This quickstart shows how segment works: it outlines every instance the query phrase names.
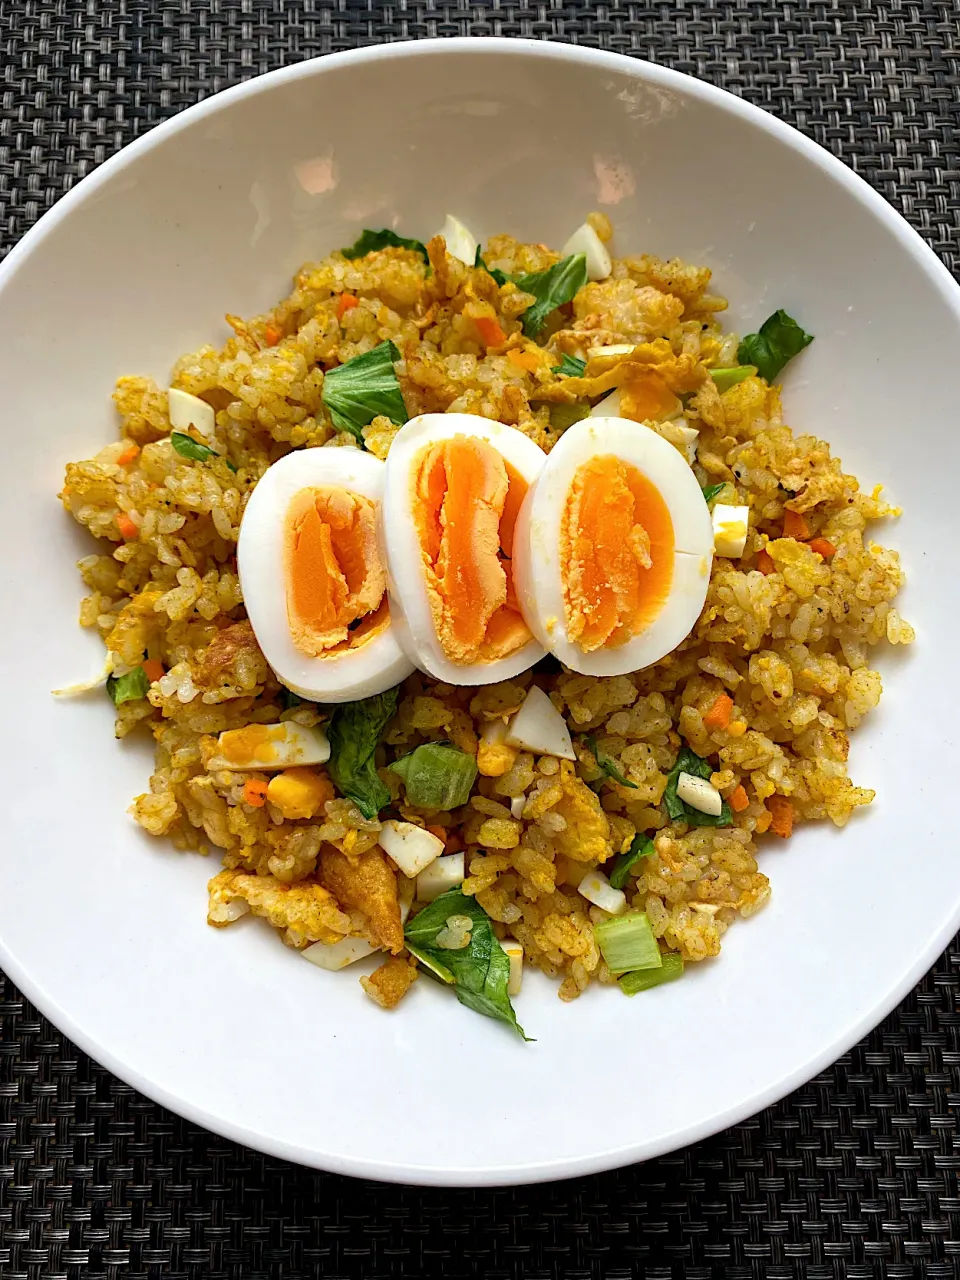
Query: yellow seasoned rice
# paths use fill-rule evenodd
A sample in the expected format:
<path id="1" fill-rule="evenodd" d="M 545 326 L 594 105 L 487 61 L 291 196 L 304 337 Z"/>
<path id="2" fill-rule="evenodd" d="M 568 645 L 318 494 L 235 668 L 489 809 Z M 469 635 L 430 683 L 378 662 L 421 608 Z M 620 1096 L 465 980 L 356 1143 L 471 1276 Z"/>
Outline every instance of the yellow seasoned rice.
<path id="1" fill-rule="evenodd" d="M 869 539 L 869 524 L 898 513 L 874 491 L 864 492 L 815 434 L 795 434 L 783 423 L 780 390 L 753 376 L 721 394 L 707 370 L 736 363 L 737 339 L 719 326 L 725 302 L 709 294 L 710 270 L 644 256 L 616 258 L 610 279 L 585 287 L 532 344 L 519 329 L 530 296 L 448 256 L 439 237 L 428 246 L 434 271 L 412 250 L 389 248 L 350 262 L 339 252 L 299 270 L 290 295 L 268 313 L 245 321 L 227 316 L 233 334 L 222 348 L 203 347 L 177 361 L 170 384 L 204 399 L 216 410 L 215 459 L 200 463 L 181 458 L 171 446 L 166 392 L 145 377 L 122 377 L 115 390 L 121 439 L 67 469 L 62 503 L 100 542 L 79 564 L 86 590 L 79 622 L 101 634 L 118 675 L 152 658 L 166 670 L 143 697 L 118 707 L 115 733 L 150 732 L 156 743 L 155 772 L 130 811 L 145 829 L 183 849 L 216 854 L 224 868 L 211 883 L 209 922 L 224 925 L 248 911 L 264 917 L 292 947 L 370 933 L 372 913 L 336 897 L 315 875 L 321 850 L 331 846 L 352 860 L 376 845 L 381 824 L 334 794 L 314 819 L 290 821 L 271 802 L 255 808 L 243 800 L 248 774 L 210 768 L 216 733 L 254 723 L 320 724 L 328 712 L 308 702 L 284 711 L 281 691 L 246 622 L 236 564 L 236 542 L 246 500 L 266 468 L 293 448 L 343 445 L 321 400 L 324 372 L 390 338 L 401 351 L 398 373 L 408 413 L 466 411 L 514 425 L 548 451 L 558 436 L 556 405 L 596 400 L 620 382 L 623 360 L 593 360 L 584 379 L 557 377 L 558 356 L 598 345 L 630 344 L 684 400 L 686 419 L 700 430 L 697 479 L 726 486 L 719 500 L 750 505 L 747 547 L 741 560 L 715 559 L 707 602 L 693 633 L 671 654 L 641 673 L 600 679 L 567 672 L 550 662 L 498 686 L 454 688 L 417 673 L 408 679 L 377 759 L 401 818 L 442 829 L 448 850 L 466 849 L 465 888 L 493 918 L 498 936 L 518 939 L 527 961 L 558 980 L 561 999 L 573 999 L 593 980 L 612 983 L 594 940 L 593 925 L 606 916 L 576 892 L 585 871 L 627 849 L 637 831 L 654 836 L 655 854 L 638 862 L 626 888 L 630 906 L 645 911 L 662 946 L 693 962 L 717 955 L 728 926 L 762 908 L 771 891 L 757 859 L 773 836 L 771 796 L 788 799 L 796 823 L 827 818 L 839 827 L 874 796 L 847 776 L 848 735 L 879 702 L 882 680 L 868 664 L 875 645 L 909 643 L 914 634 L 893 605 L 903 579 L 898 556 Z M 469 804 L 453 814 L 410 809 L 387 761 L 437 737 L 479 756 L 480 776 Z M 660 800 L 681 743 L 718 762 L 712 781 L 726 798 L 742 786 L 748 799 L 730 827 L 693 829 L 667 820 Z M 517 708 L 532 680 L 544 687 L 568 721 L 579 756 L 577 766 L 480 740 L 485 728 Z M 486 245 L 485 262 L 508 273 L 538 271 L 561 255 L 501 234 Z M 402 956 L 363 981 L 368 994 L 388 1008 L 408 989 L 416 973 Z M 828 561 L 781 532 L 788 507 L 838 550 Z M 602 776 L 583 735 L 591 735 L 635 789 L 612 783 L 590 789 Z M 384 459 L 397 426 L 379 417 L 363 433 L 367 448 Z M 506 349 L 487 355 L 475 320 L 495 317 L 508 337 Z M 736 704 L 728 728 L 709 730 L 703 717 L 722 691 Z M 638 424 L 676 441 L 676 422 Z M 360 299 L 338 319 L 338 299 L 346 291 Z M 518 796 L 527 797 L 518 818 L 509 805 Z"/>

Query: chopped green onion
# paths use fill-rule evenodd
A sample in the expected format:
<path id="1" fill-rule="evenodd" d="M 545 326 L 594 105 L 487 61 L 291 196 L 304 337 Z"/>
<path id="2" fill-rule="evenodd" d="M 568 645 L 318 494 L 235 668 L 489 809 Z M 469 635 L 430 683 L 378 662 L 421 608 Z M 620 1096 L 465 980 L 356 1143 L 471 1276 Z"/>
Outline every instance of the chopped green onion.
<path id="1" fill-rule="evenodd" d="M 725 482 L 706 486 L 702 488 L 705 501 L 709 505 L 725 487 Z"/>
<path id="2" fill-rule="evenodd" d="M 400 358 L 398 348 L 390 341 L 384 341 L 371 350 L 328 371 L 324 376 L 321 397 L 330 412 L 335 427 L 352 435 L 363 445 L 362 428 L 381 415 L 400 425 L 407 421 L 408 415 L 393 363 Z"/>
<path id="3" fill-rule="evenodd" d="M 474 266 L 485 270 L 495 281 L 501 287 L 508 282 L 508 277 L 505 273 L 498 269 L 488 267 L 481 254 L 479 245 L 476 251 Z"/>
<path id="4" fill-rule="evenodd" d="M 130 701 L 146 698 L 150 682 L 147 675 L 142 666 L 138 666 L 120 677 L 108 676 L 106 680 L 106 690 L 117 708 L 124 703 Z"/>
<path id="5" fill-rule="evenodd" d="M 378 230 L 365 229 L 353 245 L 340 251 L 344 257 L 353 260 L 387 247 L 395 247 L 409 249 L 419 253 L 427 263 L 428 273 L 430 268 L 428 255 L 425 245 L 419 240 L 401 237 L 391 230 L 386 228 Z"/>
<path id="6" fill-rule="evenodd" d="M 626 972 L 660 967 L 662 961 L 660 949 L 646 914 L 635 911 L 603 921 L 594 926 L 595 940 L 611 973 L 618 975 Z"/>
<path id="7" fill-rule="evenodd" d="M 407 803 L 421 808 L 433 810 L 448 810 L 467 804 L 478 770 L 476 758 L 448 744 L 435 742 L 424 744 L 392 763 L 389 768 L 404 780 Z"/>
<path id="8" fill-rule="evenodd" d="M 572 300 L 580 289 L 587 283 L 586 254 L 581 253 L 568 256 L 543 271 L 513 277 L 513 281 L 522 292 L 534 295 L 536 301 L 522 315 L 522 328 L 525 336 L 536 337 L 553 311 Z"/>
<path id="9" fill-rule="evenodd" d="M 677 794 L 677 786 L 680 774 L 685 773 L 708 780 L 714 770 L 707 760 L 698 756 L 688 747 L 684 746 L 679 753 L 675 764 L 668 777 L 663 799 L 668 816 L 674 820 L 682 820 L 693 827 L 725 827 L 733 824 L 732 812 L 728 802 L 723 800 L 720 815 L 705 814 L 684 803 Z"/>
<path id="10" fill-rule="evenodd" d="M 617 767 L 611 757 L 598 749 L 596 738 L 592 735 L 585 735 L 584 740 L 588 748 L 593 755 L 598 766 L 607 777 L 620 785 L 634 789 L 638 789 L 637 784 L 627 779 Z"/>
<path id="11" fill-rule="evenodd" d="M 757 368 L 752 365 L 745 364 L 738 366 L 710 369 L 711 376 L 721 394 L 728 390 L 735 385 L 757 374 Z"/>
<path id="12" fill-rule="evenodd" d="M 204 462 L 223 457 L 212 449 L 184 433 L 172 432 L 169 438 L 174 449 L 181 457 L 193 461 Z M 228 468 L 236 474 L 237 469 L 231 461 L 224 459 Z"/>
<path id="13" fill-rule="evenodd" d="M 619 986 L 629 997 L 641 992 L 683 976 L 684 964 L 680 955 L 674 952 L 662 953 L 662 965 L 658 968 L 628 972 L 619 978 Z"/>
<path id="14" fill-rule="evenodd" d="M 788 362 L 814 340 L 813 335 L 808 334 L 784 310 L 778 310 L 762 324 L 758 333 L 746 335 L 739 345 L 737 358 L 741 365 L 753 364 L 761 376 L 771 383 Z"/>
<path id="15" fill-rule="evenodd" d="M 559 365 L 553 367 L 553 371 L 560 376 L 573 377 L 582 377 L 586 368 L 586 361 L 566 354 L 563 354 Z"/>
<path id="16" fill-rule="evenodd" d="M 654 852 L 654 846 L 651 838 L 641 833 L 637 833 L 626 852 L 618 856 L 613 865 L 608 878 L 613 888 L 622 890 L 626 884 L 629 872 L 636 863 Z"/>

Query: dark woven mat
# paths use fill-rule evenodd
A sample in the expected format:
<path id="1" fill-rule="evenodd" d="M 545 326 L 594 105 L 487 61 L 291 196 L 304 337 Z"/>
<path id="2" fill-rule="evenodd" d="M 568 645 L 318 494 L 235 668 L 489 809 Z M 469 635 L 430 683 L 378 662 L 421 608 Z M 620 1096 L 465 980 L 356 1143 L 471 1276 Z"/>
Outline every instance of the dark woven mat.
<path id="1" fill-rule="evenodd" d="M 226 1143 L 148 1102 L 67 1043 L 0 975 L 0 1277 L 285 1277 L 421 1276 L 582 1280 L 595 1276 L 791 1278 L 959 1277 L 960 938 L 901 1009 L 836 1065 L 775 1108 L 699 1146 L 622 1172 L 538 1188 L 475 1192 L 417 1191 L 316 1174 Z M 5 251 L 61 194 L 115 150 L 180 109 L 236 81 L 306 57 L 380 41 L 466 34 L 560 39 L 648 58 L 712 81 L 787 119 L 856 169 L 906 215 L 953 270 L 958 266 L 960 214 L 960 2 L 831 3 L 706 0 L 614 3 L 436 0 L 183 0 L 180 4 L 135 0 L 0 0 L 0 244 Z"/>

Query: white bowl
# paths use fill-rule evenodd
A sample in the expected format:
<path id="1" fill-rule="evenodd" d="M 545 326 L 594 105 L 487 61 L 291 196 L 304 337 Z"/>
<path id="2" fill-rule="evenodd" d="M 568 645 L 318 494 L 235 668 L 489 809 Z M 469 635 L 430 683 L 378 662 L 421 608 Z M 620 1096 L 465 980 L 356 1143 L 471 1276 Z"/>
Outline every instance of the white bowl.
<path id="1" fill-rule="evenodd" d="M 147 1095 L 232 1139 L 327 1170 L 420 1183 L 491 1184 L 566 1177 L 650 1157 L 709 1134 L 776 1100 L 846 1050 L 907 992 L 950 939 L 960 920 L 953 772 L 959 701 L 952 553 L 960 472 L 954 374 L 960 342 L 960 296 L 945 269 L 882 199 L 826 153 L 769 116 L 706 85 L 652 65 L 560 45 L 487 39 L 393 45 L 297 65 L 207 100 L 132 145 L 66 196 L 9 257 L 0 275 L 0 386 L 3 390 L 3 623 L 0 639 L 5 688 L 0 886 L 0 965 L 71 1039 Z M 163 382 L 177 354 L 224 336 L 223 312 L 254 313 L 281 296 L 296 265 L 352 240 L 359 227 L 387 225 L 424 238 L 453 210 L 483 237 L 498 230 L 559 244 L 593 207 L 614 217 L 619 247 L 711 263 L 740 332 L 782 305 L 817 337 L 787 376 L 787 420 L 828 440 L 867 486 L 882 481 L 907 514 L 879 536 L 901 549 L 911 580 L 902 605 L 919 630 L 914 652 L 882 661 L 887 689 L 881 708 L 855 737 L 851 770 L 879 799 L 842 833 L 817 825 L 762 854 L 775 894 L 763 914 L 729 931 L 720 960 L 633 1000 L 599 988 L 567 1007 L 545 979 L 527 978 L 517 1011 L 536 1044 L 525 1045 L 423 980 L 398 1012 L 386 1016 L 361 994 L 355 973 L 321 974 L 252 920 L 221 933 L 206 927 L 204 883 L 216 866 L 142 835 L 124 810 L 149 773 L 148 746 L 112 740 L 112 708 L 101 694 L 63 703 L 48 692 L 99 667 L 99 645 L 75 626 L 80 585 L 72 562 L 91 547 L 55 501 L 65 461 L 88 456 L 115 434 L 109 395 L 118 373 L 147 372 Z"/>

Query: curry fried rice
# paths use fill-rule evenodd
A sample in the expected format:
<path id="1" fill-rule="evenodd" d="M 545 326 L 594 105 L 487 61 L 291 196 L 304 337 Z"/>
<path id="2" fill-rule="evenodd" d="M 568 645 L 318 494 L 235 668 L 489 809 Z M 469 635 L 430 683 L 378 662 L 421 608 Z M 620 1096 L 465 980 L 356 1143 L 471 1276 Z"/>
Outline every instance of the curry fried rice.
<path id="1" fill-rule="evenodd" d="M 725 301 L 709 293 L 709 269 L 643 255 L 614 258 L 609 278 L 587 283 L 530 340 L 521 325 L 532 298 L 510 277 L 545 271 L 562 257 L 545 246 L 497 235 L 470 266 L 449 254 L 444 241 L 388 243 L 354 259 L 337 252 L 298 271 L 290 294 L 269 312 L 246 320 L 227 315 L 232 335 L 221 349 L 205 346 L 177 361 L 170 385 L 203 400 L 216 413 L 213 435 L 186 452 L 172 441 L 167 392 L 145 377 L 122 376 L 114 392 L 121 437 L 88 460 L 68 465 L 61 501 L 100 543 L 79 565 L 86 589 L 80 624 L 98 630 L 106 646 L 118 737 L 145 729 L 156 741 L 155 773 L 130 810 L 145 831 L 223 861 L 210 886 L 209 923 L 223 926 L 249 912 L 264 917 L 293 949 L 356 935 L 390 954 L 363 986 L 385 1008 L 396 1004 L 418 974 L 400 923 L 415 888 L 378 849 L 378 834 L 387 815 L 427 827 L 466 859 L 462 893 L 481 906 L 498 938 L 521 943 L 524 960 L 559 981 L 560 999 L 573 1000 L 593 981 L 615 984 L 594 931 L 609 916 L 577 892 L 584 875 L 635 848 L 638 834 L 653 840 L 625 875 L 629 908 L 645 913 L 662 952 L 690 963 L 718 955 L 726 928 L 761 909 L 772 890 L 757 861 L 765 839 L 786 838 L 800 821 L 828 819 L 840 827 L 874 795 L 847 776 L 849 734 L 880 701 L 881 679 L 868 663 L 873 646 L 914 639 L 893 603 L 903 578 L 897 554 L 868 540 L 869 523 L 899 513 L 843 471 L 826 442 L 783 425 L 780 389 L 757 374 L 726 382 L 710 372 L 738 366 L 739 339 L 719 325 Z M 655 665 L 634 674 L 599 678 L 571 673 L 549 658 L 519 677 L 486 687 L 454 687 L 417 673 L 405 681 L 375 759 L 392 807 L 369 819 L 318 770 L 308 816 L 292 817 L 266 795 L 269 776 L 214 767 L 218 733 L 254 724 L 323 724 L 332 710 L 289 695 L 269 669 L 245 615 L 235 548 L 247 498 L 268 467 L 291 450 L 356 445 L 334 425 L 322 395 L 326 372 L 388 340 L 399 350 L 396 372 L 408 416 L 459 410 L 513 425 L 548 452 L 565 427 L 618 387 L 621 415 L 683 449 L 687 426 L 699 430 L 693 469 L 703 489 L 751 512 L 743 555 L 715 558 L 705 608 L 689 637 Z M 390 761 L 438 739 L 476 757 L 480 773 L 466 804 L 452 812 L 412 808 Z M 532 682 L 547 692 L 571 731 L 577 763 L 512 748 L 490 729 L 517 710 Z M 706 773 L 729 807 L 730 825 L 696 826 L 667 814 L 663 795 L 682 748 L 709 762 Z M 361 430 L 365 448 L 383 460 L 400 424 L 378 415 Z M 676 408 L 651 409 L 637 392 L 636 370 L 654 370 Z M 592 214 L 589 223 L 605 243 L 612 237 L 607 218 Z M 585 360 L 589 348 L 616 348 Z"/>

